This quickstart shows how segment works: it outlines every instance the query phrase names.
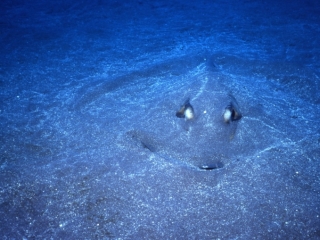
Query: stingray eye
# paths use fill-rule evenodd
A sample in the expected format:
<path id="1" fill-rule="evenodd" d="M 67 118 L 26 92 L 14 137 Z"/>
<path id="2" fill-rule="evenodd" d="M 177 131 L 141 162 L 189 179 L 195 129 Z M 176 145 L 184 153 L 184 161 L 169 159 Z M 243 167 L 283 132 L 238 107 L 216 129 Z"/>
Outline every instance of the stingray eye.
<path id="1" fill-rule="evenodd" d="M 192 119 L 194 116 L 194 114 L 191 108 L 187 108 L 185 112 L 185 117 L 188 119 Z"/>
<path id="2" fill-rule="evenodd" d="M 232 113 L 229 108 L 226 108 L 224 113 L 223 116 L 225 122 L 228 123 L 229 123 L 232 117 Z"/>

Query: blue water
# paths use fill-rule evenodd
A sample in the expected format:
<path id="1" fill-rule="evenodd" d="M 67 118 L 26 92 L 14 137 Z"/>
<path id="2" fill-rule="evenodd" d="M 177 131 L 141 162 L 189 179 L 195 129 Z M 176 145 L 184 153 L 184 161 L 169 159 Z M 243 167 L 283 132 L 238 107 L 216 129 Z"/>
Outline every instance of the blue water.
<path id="1" fill-rule="evenodd" d="M 320 5 L 315 1 L 165 1 L 46 1 L 3 0 L 0 4 L 0 189 L 0 239 L 320 239 L 320 92 Z M 177 118 L 176 114 L 188 98 L 194 110 L 194 119 Z M 243 117 L 239 120 L 224 122 L 224 113 L 230 102 Z"/>

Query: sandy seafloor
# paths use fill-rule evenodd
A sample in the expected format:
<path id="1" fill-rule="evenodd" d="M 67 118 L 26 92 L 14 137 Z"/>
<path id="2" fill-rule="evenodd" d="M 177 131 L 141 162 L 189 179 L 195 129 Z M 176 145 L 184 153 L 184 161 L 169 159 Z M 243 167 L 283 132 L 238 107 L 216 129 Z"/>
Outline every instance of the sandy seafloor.
<path id="1" fill-rule="evenodd" d="M 0 142 L 0 239 L 320 239 L 320 61 L 320 6 L 318 1 L 190 1 L 62 1 L 28 1 L 6 0 L 0 2 Z M 223 123 L 222 114 L 231 99 L 230 94 L 235 98 L 243 117 L 229 124 Z M 176 112 L 188 97 L 195 111 L 195 119 L 190 121 L 175 117 Z M 201 166 L 214 166 L 214 170 L 201 170 Z"/>

